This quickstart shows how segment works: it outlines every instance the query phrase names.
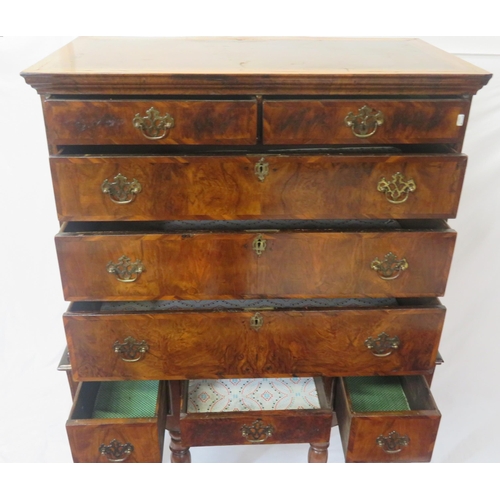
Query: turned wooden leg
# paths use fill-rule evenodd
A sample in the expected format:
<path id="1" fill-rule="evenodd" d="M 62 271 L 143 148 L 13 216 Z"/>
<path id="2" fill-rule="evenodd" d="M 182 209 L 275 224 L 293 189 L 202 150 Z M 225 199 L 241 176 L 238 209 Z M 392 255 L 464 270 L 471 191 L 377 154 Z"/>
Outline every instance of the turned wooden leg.
<path id="1" fill-rule="evenodd" d="M 308 463 L 326 463 L 328 458 L 328 452 L 329 442 L 324 443 L 311 443 L 308 454 Z"/>
<path id="2" fill-rule="evenodd" d="M 169 431 L 171 439 L 170 447 L 171 453 L 171 463 L 191 463 L 191 455 L 188 447 L 184 447 L 181 442 L 180 432 L 176 431 Z"/>

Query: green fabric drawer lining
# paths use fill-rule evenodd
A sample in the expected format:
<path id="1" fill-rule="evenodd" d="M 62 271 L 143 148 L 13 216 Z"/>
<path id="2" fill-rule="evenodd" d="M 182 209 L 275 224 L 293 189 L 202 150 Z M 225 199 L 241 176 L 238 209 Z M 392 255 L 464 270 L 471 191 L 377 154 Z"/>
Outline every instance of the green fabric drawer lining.
<path id="1" fill-rule="evenodd" d="M 124 418 L 148 418 L 155 417 L 159 385 L 159 381 L 119 381 L 117 382 L 101 382 L 96 398 L 92 416 L 92 418 L 99 419 Z"/>
<path id="2" fill-rule="evenodd" d="M 376 376 L 374 377 L 348 377 L 344 379 L 346 387 L 351 399 L 352 406 L 352 410 L 357 413 L 370 412 L 407 411 L 411 409 L 408 402 L 400 381 L 399 377 L 386 377 Z"/>

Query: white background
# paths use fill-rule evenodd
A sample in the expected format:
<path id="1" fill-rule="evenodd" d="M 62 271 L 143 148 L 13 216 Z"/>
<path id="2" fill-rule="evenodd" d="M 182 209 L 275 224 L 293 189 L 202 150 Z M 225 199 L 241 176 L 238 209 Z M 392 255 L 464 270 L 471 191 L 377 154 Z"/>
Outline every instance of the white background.
<path id="1" fill-rule="evenodd" d="M 458 217 L 449 224 L 459 232 L 446 294 L 442 301 L 448 309 L 440 350 L 446 362 L 436 370 L 432 391 L 443 416 L 433 456 L 433 463 L 498 462 L 500 457 L 500 392 L 498 388 L 500 338 L 499 262 L 500 166 L 500 37 L 466 37 L 454 29 L 451 37 L 418 36 L 430 28 L 441 34 L 457 14 L 445 17 L 435 5 L 434 15 L 422 19 L 421 27 L 396 32 L 367 30 L 352 17 L 339 24 L 339 16 L 313 14 L 316 1 L 285 13 L 272 3 L 255 2 L 251 9 L 234 12 L 217 10 L 218 3 L 208 2 L 200 6 L 166 9 L 161 30 L 157 17 L 151 18 L 157 36 L 225 35 L 312 36 L 417 36 L 451 52 L 497 75 L 474 98 L 464 148 L 469 161 Z M 44 127 L 39 97 L 19 76 L 19 72 L 75 37 L 0 37 L 0 213 L 2 217 L 0 250 L 0 462 L 8 463 L 64 463 L 72 462 L 64 426 L 72 403 L 64 375 L 55 371 L 65 343 L 61 317 L 67 306 L 63 300 L 53 239 L 58 227 L 50 177 Z M 192 450 L 193 462 L 306 462 L 307 445 L 279 446 L 196 448 Z M 113 11 L 103 8 L 83 30 L 89 34 L 148 35 L 147 17 L 137 18 L 138 29 L 98 31 L 113 26 Z M 343 459 L 338 432 L 333 429 L 329 462 L 341 463 Z M 47 23 L 41 33 L 60 33 L 62 25 L 47 15 Z M 485 13 L 483 27 L 479 24 L 473 34 L 485 34 L 493 15 Z M 42 24 L 37 22 L 28 31 L 21 29 L 21 33 L 36 33 Z M 41 12 L 30 9 L 30 19 L 36 21 Z M 466 481 L 465 475 L 458 474 L 453 478 L 460 483 Z M 356 466 L 364 476 L 368 466 Z M 459 21 L 467 27 L 467 14 Z M 236 9 L 233 3 L 225 3 L 227 8 Z M 6 22 L 3 27 L 7 34 L 10 26 Z M 308 477 L 318 473 L 308 469 Z M 74 22 L 65 25 L 73 30 Z M 372 472 L 380 468 L 369 465 Z"/>

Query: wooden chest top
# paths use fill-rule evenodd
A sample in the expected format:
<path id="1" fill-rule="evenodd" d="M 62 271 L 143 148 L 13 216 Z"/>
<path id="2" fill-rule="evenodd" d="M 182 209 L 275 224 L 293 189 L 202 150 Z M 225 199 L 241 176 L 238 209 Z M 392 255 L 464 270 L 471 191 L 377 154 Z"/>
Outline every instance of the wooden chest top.
<path id="1" fill-rule="evenodd" d="M 489 73 L 426 43 L 417 39 L 255 38 L 166 38 L 83 37 L 75 40 L 23 72 L 26 81 L 41 93 L 80 94 L 156 94 L 237 94 L 254 93 L 291 95 L 296 94 L 436 94 L 447 95 L 474 94 L 492 77 Z"/>

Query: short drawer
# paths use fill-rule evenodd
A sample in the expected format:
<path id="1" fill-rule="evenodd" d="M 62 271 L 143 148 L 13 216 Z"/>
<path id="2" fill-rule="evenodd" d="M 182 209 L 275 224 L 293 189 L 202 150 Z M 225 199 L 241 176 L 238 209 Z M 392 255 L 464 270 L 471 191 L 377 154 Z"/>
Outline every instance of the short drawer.
<path id="1" fill-rule="evenodd" d="M 450 218 L 456 216 L 466 164 L 466 156 L 458 154 L 332 154 L 325 155 L 205 156 L 168 157 L 164 156 L 75 156 L 52 157 L 50 161 L 59 219 L 63 221 L 76 220 L 144 220 L 280 218 L 285 219 L 319 219 Z"/>
<path id="2" fill-rule="evenodd" d="M 74 462 L 162 462 L 165 424 L 167 409 L 167 387 L 165 381 L 122 381 L 120 382 L 87 382 L 79 384 L 72 410 L 66 427 Z"/>
<path id="3" fill-rule="evenodd" d="M 336 389 L 335 406 L 344 453 L 347 462 L 430 462 L 440 421 L 441 415 L 437 408 L 424 377 L 419 376 L 407 377 L 355 377 L 337 380 Z"/>
<path id="4" fill-rule="evenodd" d="M 73 303 L 63 317 L 70 354 L 73 378 L 77 380 L 172 379 L 307 376 L 322 375 L 332 377 L 352 375 L 405 374 L 423 373 L 433 369 L 446 310 L 437 299 L 364 299 L 274 300 L 219 301 L 182 301 Z"/>
<path id="5" fill-rule="evenodd" d="M 257 106 L 255 100 L 74 100 L 49 99 L 43 103 L 48 142 L 53 145 L 121 145 L 134 144 L 237 145 L 255 145 L 257 133 Z"/>
<path id="6" fill-rule="evenodd" d="M 331 398 L 326 392 L 321 378 L 296 378 L 294 379 L 243 379 L 221 380 L 193 380 L 186 383 L 184 395 L 181 402 L 180 428 L 183 446 L 213 446 L 255 444 L 302 443 L 329 443 L 333 417 Z"/>
<path id="7" fill-rule="evenodd" d="M 378 144 L 454 143 L 463 141 L 470 104 L 469 99 L 448 99 L 436 100 L 426 99 L 404 100 L 388 100 L 312 99 L 310 100 L 265 100 L 263 104 L 263 132 L 264 144 L 361 144 L 365 143 Z"/>
<path id="8" fill-rule="evenodd" d="M 66 223 L 56 238 L 56 243 L 65 300 L 133 300 L 212 299 L 276 297 L 286 298 L 395 297 L 439 296 L 444 294 L 456 236 L 443 220 L 425 221 L 306 221 L 215 221 L 144 223 Z"/>

